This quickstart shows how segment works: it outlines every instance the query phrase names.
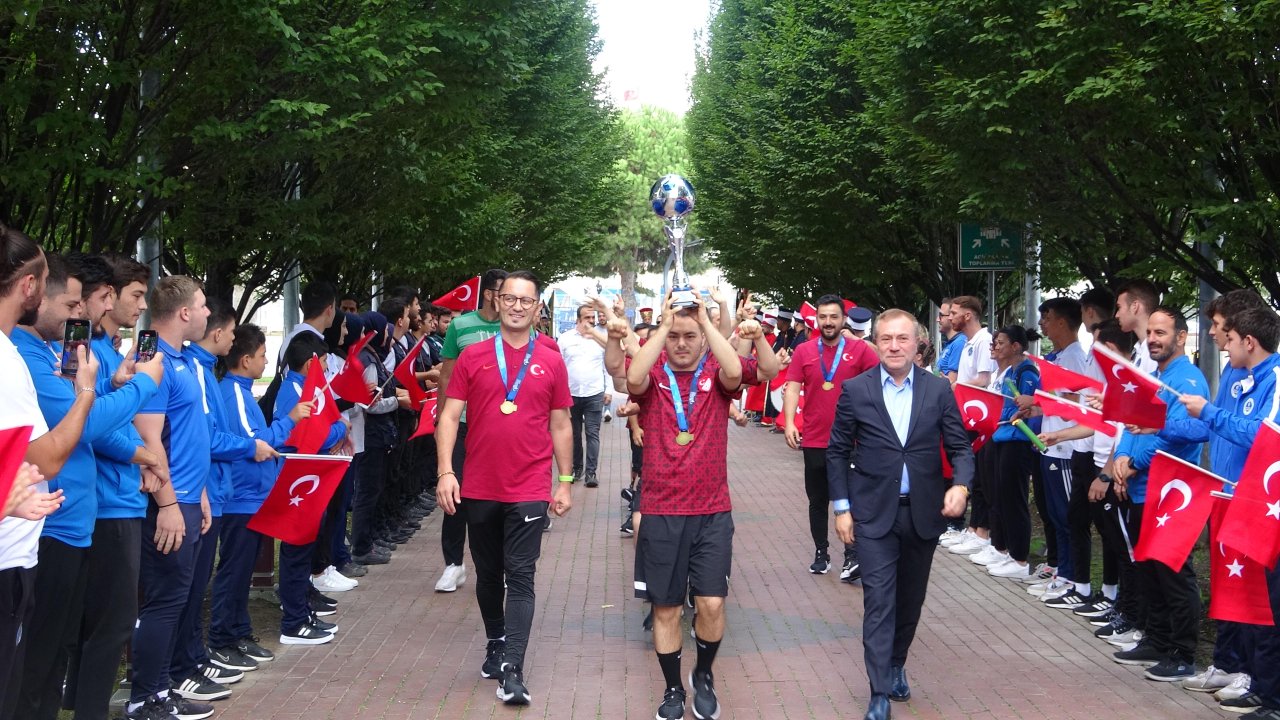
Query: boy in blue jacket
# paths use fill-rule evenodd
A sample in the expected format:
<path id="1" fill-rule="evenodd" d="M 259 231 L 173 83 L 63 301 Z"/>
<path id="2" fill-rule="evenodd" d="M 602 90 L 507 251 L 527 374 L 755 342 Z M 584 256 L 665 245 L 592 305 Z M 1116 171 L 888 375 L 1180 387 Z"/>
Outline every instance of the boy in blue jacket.
<path id="1" fill-rule="evenodd" d="M 323 644 L 331 641 L 338 629 L 338 625 L 321 621 L 311 608 L 308 600 L 311 588 L 311 560 L 315 539 L 304 545 L 294 545 L 280 541 L 278 562 L 279 592 L 283 611 L 280 640 L 281 644 Z M 278 420 L 288 415 L 298 403 L 312 363 L 319 362 L 324 368 L 329 348 L 322 338 L 309 333 L 305 333 L 294 338 L 285 352 L 285 361 L 289 369 L 280 387 L 275 404 L 274 418 Z M 348 428 L 346 421 L 340 418 L 332 423 L 319 453 L 329 454 L 346 439 Z"/>
<path id="2" fill-rule="evenodd" d="M 299 420 L 310 415 L 311 403 L 298 403 L 288 415 L 268 424 L 253 394 L 253 384 L 264 373 L 267 361 L 265 334 L 257 325 L 246 324 L 234 328 L 232 340 L 223 355 L 227 372 L 219 384 L 221 414 L 226 420 L 224 431 L 272 450 L 271 458 L 264 461 L 242 458 L 216 461 L 213 468 L 213 483 L 223 488 L 223 519 L 220 531 L 221 554 L 213 584 L 209 636 L 210 658 L 215 665 L 231 670 L 255 670 L 260 662 L 272 661 L 275 655 L 260 646 L 254 638 L 248 608 L 249 589 L 253 567 L 264 536 L 246 527 L 269 493 L 280 467 L 275 450 L 282 447 Z"/>

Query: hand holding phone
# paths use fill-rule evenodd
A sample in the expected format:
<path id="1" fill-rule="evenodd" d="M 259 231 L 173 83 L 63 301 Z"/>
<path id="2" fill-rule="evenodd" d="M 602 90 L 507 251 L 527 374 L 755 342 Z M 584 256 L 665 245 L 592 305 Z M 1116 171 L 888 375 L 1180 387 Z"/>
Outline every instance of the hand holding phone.
<path id="1" fill-rule="evenodd" d="M 155 355 L 158 349 L 158 335 L 156 331 L 152 330 L 143 330 L 138 333 L 138 338 L 135 357 L 137 362 L 144 363 L 152 359 Z"/>
<path id="2" fill-rule="evenodd" d="M 72 318 L 67 320 L 64 326 L 63 349 L 61 361 L 61 373 L 68 377 L 76 377 L 80 367 L 80 358 L 84 356 L 78 352 L 78 348 L 84 348 L 86 352 L 91 332 L 91 326 L 88 320 Z"/>

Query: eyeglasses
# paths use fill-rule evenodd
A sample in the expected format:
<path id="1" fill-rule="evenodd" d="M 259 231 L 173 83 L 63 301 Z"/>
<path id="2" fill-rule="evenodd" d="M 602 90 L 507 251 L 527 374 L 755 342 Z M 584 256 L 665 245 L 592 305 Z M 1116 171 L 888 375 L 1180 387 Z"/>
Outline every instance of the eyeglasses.
<path id="1" fill-rule="evenodd" d="M 521 308 L 526 309 L 532 308 L 537 302 L 537 298 L 521 297 L 509 294 L 500 294 L 498 298 L 504 307 L 514 307 L 518 302 Z"/>

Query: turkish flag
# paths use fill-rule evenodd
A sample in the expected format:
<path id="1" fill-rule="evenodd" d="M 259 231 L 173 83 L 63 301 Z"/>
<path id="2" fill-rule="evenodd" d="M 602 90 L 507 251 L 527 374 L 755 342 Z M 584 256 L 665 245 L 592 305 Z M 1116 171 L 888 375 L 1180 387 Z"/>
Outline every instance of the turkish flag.
<path id="1" fill-rule="evenodd" d="M 843 304 L 846 315 L 853 308 L 857 307 L 856 303 L 848 299 L 843 299 Z"/>
<path id="2" fill-rule="evenodd" d="M 393 375 L 407 390 L 410 397 L 411 407 L 418 407 L 426 398 L 426 393 L 417 379 L 414 369 L 414 363 L 427 337 L 425 334 L 413 347 L 402 361 L 395 368 Z"/>
<path id="3" fill-rule="evenodd" d="M 1045 415 L 1062 418 L 1093 429 L 1112 437 L 1116 435 L 1117 427 L 1103 419 L 1102 413 L 1086 405 L 1066 400 L 1040 390 L 1035 391 L 1035 403 L 1041 407 Z"/>
<path id="4" fill-rule="evenodd" d="M 480 299 L 480 275 L 468 280 L 451 291 L 432 301 L 434 305 L 460 312 L 478 310 Z"/>
<path id="5" fill-rule="evenodd" d="M 374 332 L 369 332 L 356 341 L 348 350 L 346 359 L 342 368 L 330 381 L 330 388 L 340 397 L 349 402 L 367 405 L 372 402 L 372 395 L 364 379 L 364 366 L 358 355 L 363 348 L 374 336 Z"/>
<path id="6" fill-rule="evenodd" d="M 1063 368 L 1052 362 L 1028 352 L 1023 354 L 1035 362 L 1040 371 L 1041 381 L 1040 385 L 1045 390 L 1051 392 L 1065 392 L 1076 393 L 1087 389 L 1101 392 L 1104 386 L 1102 382 L 1081 374 Z"/>
<path id="7" fill-rule="evenodd" d="M 1162 451 L 1157 451 L 1148 470 L 1147 500 L 1143 514 L 1140 537 L 1134 551 L 1134 560 L 1156 560 L 1168 566 L 1176 572 L 1181 569 L 1205 525 L 1213 506 L 1213 491 L 1222 487 L 1224 479 Z"/>
<path id="8" fill-rule="evenodd" d="M 1254 443 L 1241 472 L 1224 518 L 1221 539 L 1228 547 L 1234 547 L 1269 568 L 1274 569 L 1280 553 L 1280 481 L 1274 477 L 1280 470 L 1280 427 L 1266 420 L 1255 437 Z"/>
<path id="9" fill-rule="evenodd" d="M 17 473 L 24 459 L 26 451 L 29 445 L 32 427 L 28 425 L 9 428 L 0 431 L 0 505 L 7 500 Z"/>
<path id="10" fill-rule="evenodd" d="M 961 383 L 954 386 L 954 394 L 966 430 L 972 433 L 977 433 L 978 437 L 973 440 L 973 448 L 975 452 L 989 440 L 998 427 L 1005 399 L 1003 395 L 981 388 Z"/>
<path id="11" fill-rule="evenodd" d="M 422 436 L 434 434 L 436 427 L 437 406 L 438 400 L 434 393 L 424 399 L 416 431 L 409 439 L 414 439 Z"/>
<path id="12" fill-rule="evenodd" d="M 1101 343 L 1094 343 L 1093 352 L 1107 379 L 1103 397 L 1103 407 L 1102 412 L 1104 419 L 1151 429 L 1163 429 L 1167 413 L 1167 404 L 1157 396 L 1162 385 L 1128 361 L 1104 347 Z"/>
<path id="13" fill-rule="evenodd" d="M 1210 524 L 1210 561 L 1211 565 L 1209 618 L 1257 625 L 1274 626 L 1275 620 L 1272 609 L 1263 565 L 1221 541 L 1221 530 L 1224 526 L 1224 518 L 1235 501 L 1216 497 Z"/>
<path id="14" fill-rule="evenodd" d="M 321 449 L 329 433 L 331 425 L 339 419 L 340 415 L 336 401 L 326 385 L 322 364 L 313 359 L 305 382 L 299 397 L 299 402 L 314 402 L 310 416 L 299 421 L 284 444 L 293 447 L 299 454 L 314 454 Z"/>
<path id="15" fill-rule="evenodd" d="M 803 320 L 805 325 L 811 330 L 817 330 L 816 309 L 810 302 L 806 301 L 798 308 L 797 313 Z"/>
<path id="16" fill-rule="evenodd" d="M 332 496 L 350 465 L 351 457 L 311 455 L 286 457 L 275 483 L 263 504 L 246 525 L 250 529 L 293 545 L 306 545 L 316 540 L 322 517 Z"/>

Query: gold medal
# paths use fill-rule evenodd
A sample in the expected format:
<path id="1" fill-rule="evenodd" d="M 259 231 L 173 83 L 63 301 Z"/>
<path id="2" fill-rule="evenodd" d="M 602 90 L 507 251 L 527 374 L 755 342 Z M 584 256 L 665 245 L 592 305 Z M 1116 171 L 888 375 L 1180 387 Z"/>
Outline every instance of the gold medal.
<path id="1" fill-rule="evenodd" d="M 680 431 L 676 437 L 676 442 L 678 445 L 685 446 L 689 445 L 694 440 L 694 436 L 692 433 L 685 431 Z"/>
<path id="2" fill-rule="evenodd" d="M 830 381 L 825 381 L 822 386 L 823 390 L 828 391 L 832 390 L 834 387 L 834 383 Z"/>
<path id="3" fill-rule="evenodd" d="M 517 409 L 517 405 L 513 402 L 508 400 L 503 402 L 500 407 L 501 413 L 508 415 L 513 414 Z"/>

